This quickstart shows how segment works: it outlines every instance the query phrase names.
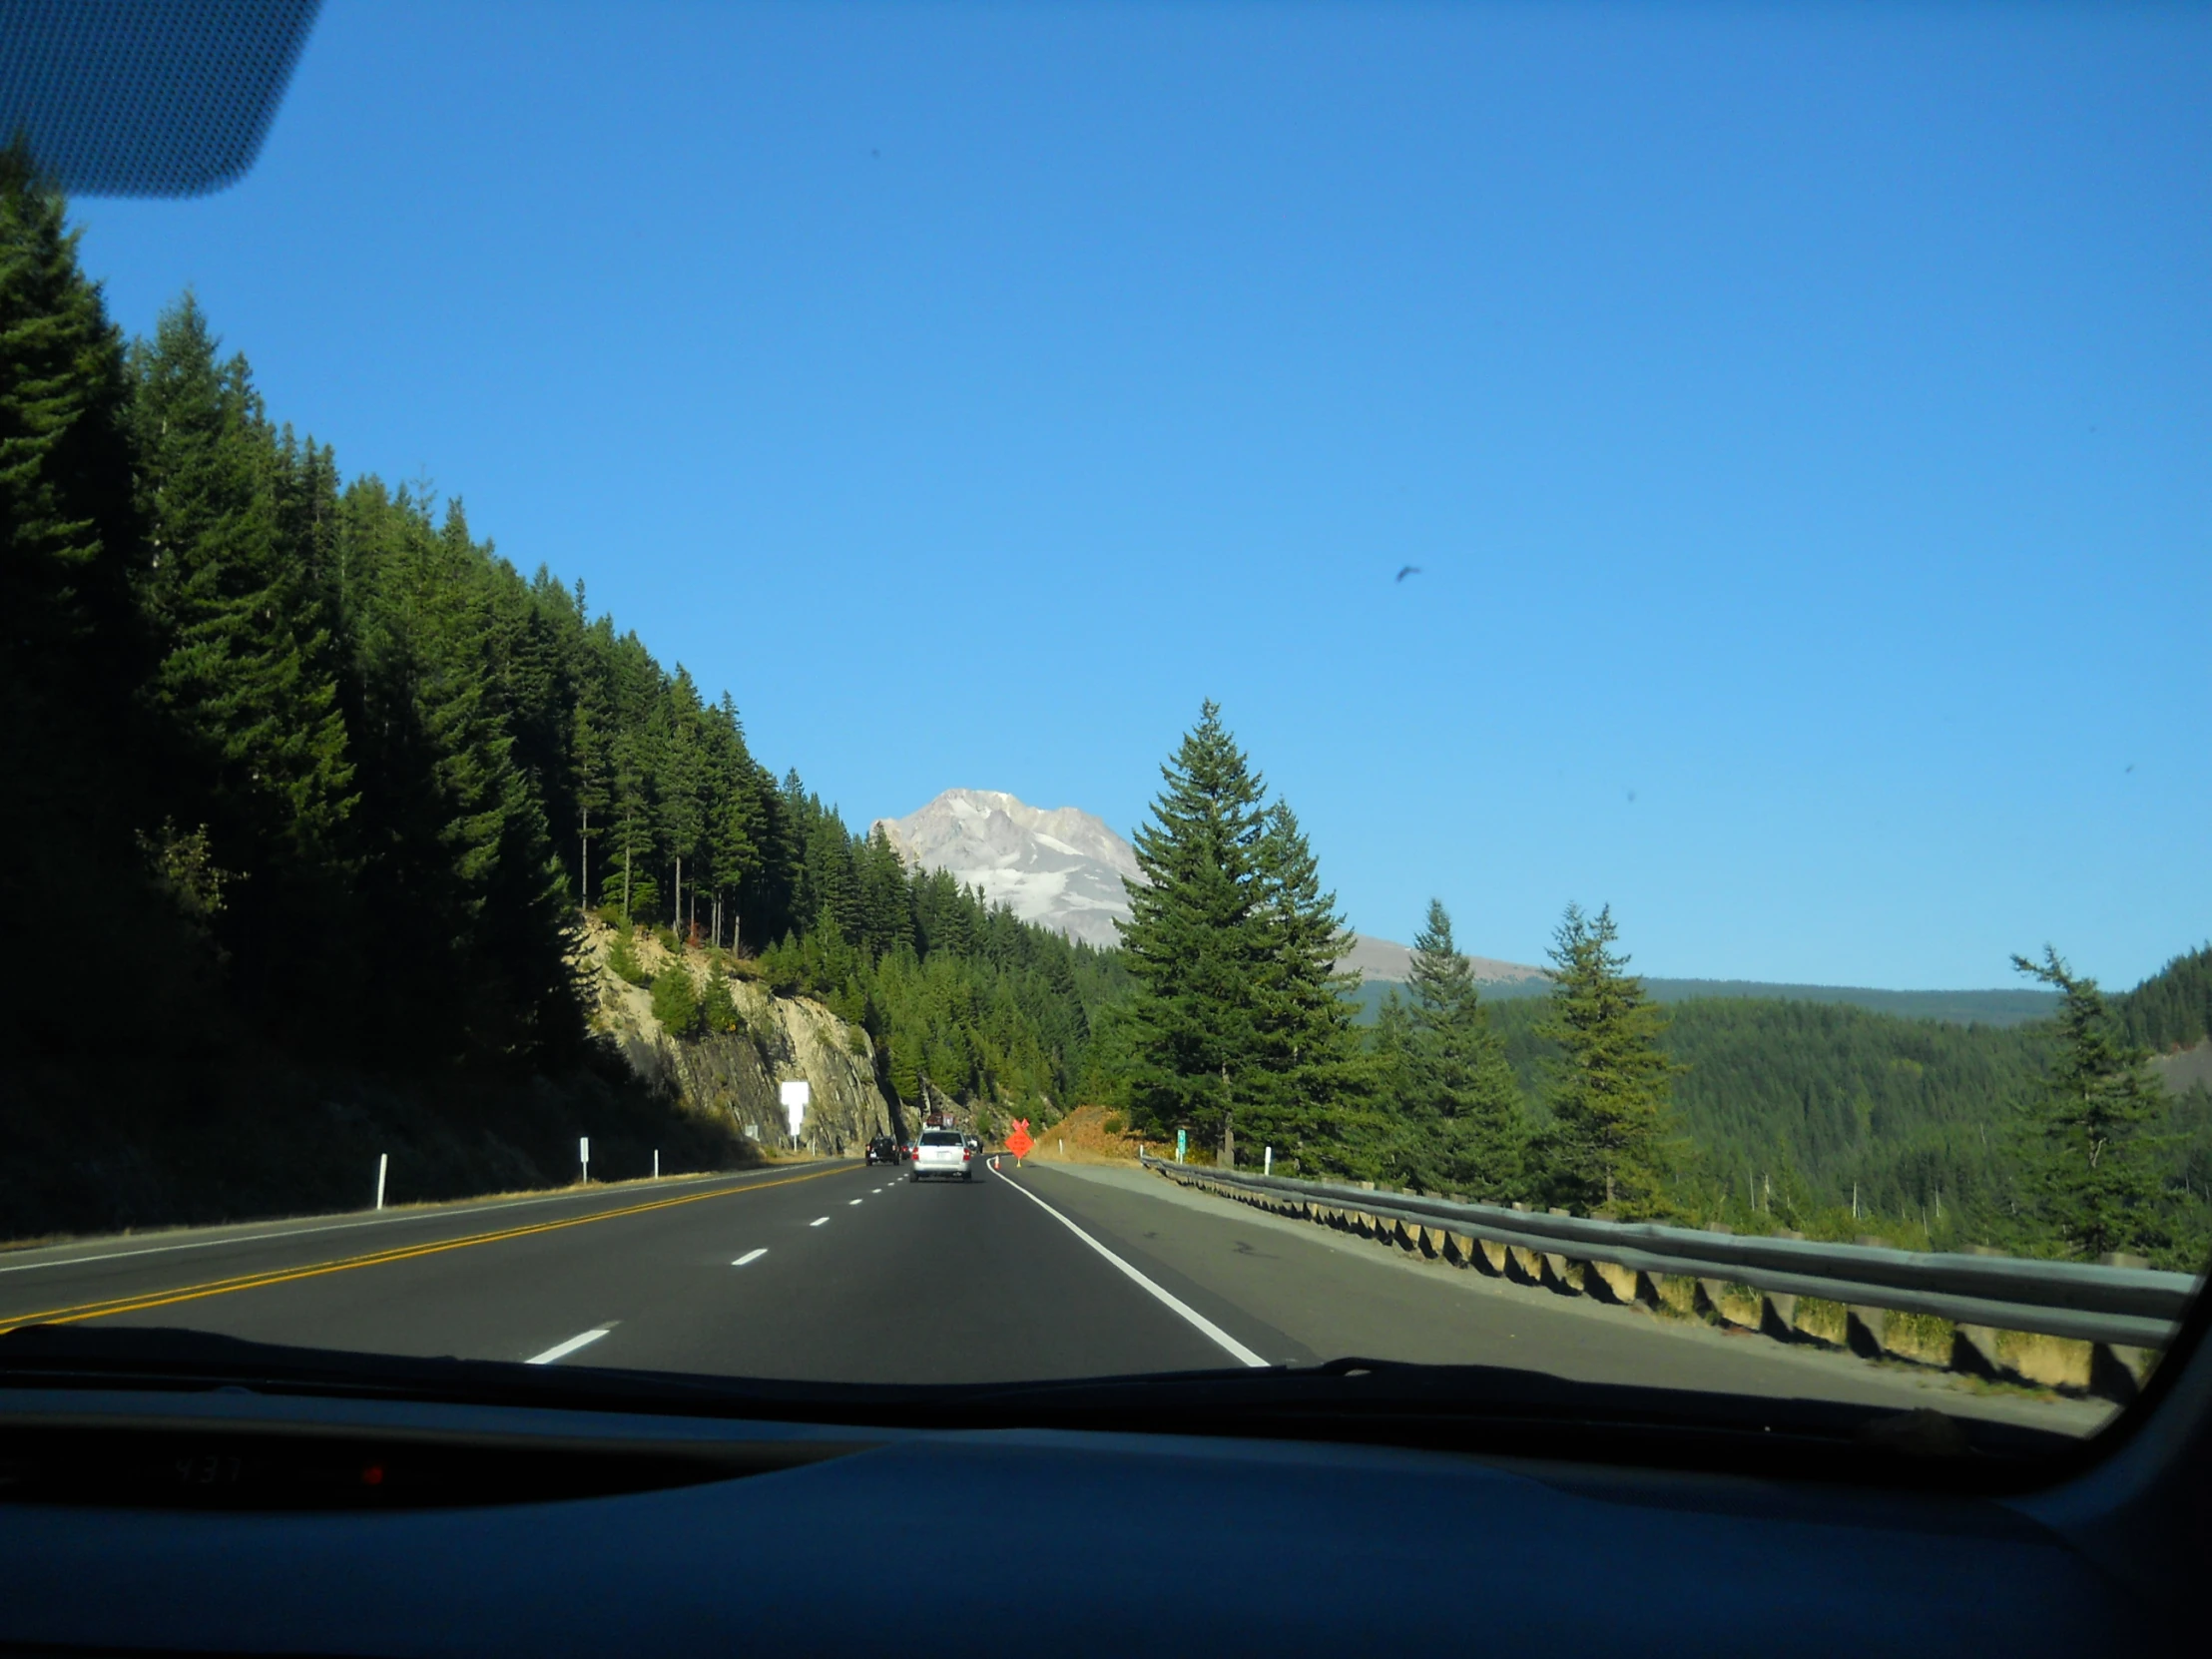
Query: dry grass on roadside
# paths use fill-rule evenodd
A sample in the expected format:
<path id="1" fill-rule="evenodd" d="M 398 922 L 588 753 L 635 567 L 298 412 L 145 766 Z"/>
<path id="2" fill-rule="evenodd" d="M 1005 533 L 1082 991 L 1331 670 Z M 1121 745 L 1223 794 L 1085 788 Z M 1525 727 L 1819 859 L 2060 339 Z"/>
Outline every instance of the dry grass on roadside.
<path id="1" fill-rule="evenodd" d="M 1048 1126 L 1031 1128 L 1036 1144 L 1030 1158 L 1047 1162 L 1086 1163 L 1135 1163 L 1140 1147 L 1140 1138 L 1128 1133 L 1122 1114 L 1101 1106 L 1082 1106 Z"/>

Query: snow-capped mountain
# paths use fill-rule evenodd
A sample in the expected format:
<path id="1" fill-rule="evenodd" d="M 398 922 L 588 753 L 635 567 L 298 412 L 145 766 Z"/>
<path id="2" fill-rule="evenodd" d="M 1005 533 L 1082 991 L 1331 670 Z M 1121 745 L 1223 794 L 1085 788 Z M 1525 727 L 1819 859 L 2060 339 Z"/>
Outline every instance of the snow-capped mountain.
<path id="1" fill-rule="evenodd" d="M 1021 918 L 1047 925 L 1094 945 L 1111 946 L 1120 942 L 1113 922 L 1131 914 L 1122 880 L 1140 878 L 1132 846 L 1098 818 L 1074 808 L 1036 809 L 1003 792 L 952 789 L 905 818 L 875 821 L 910 864 L 950 872 L 960 881 L 980 887 L 990 901 L 1007 905 Z"/>
<path id="2" fill-rule="evenodd" d="M 1123 880 L 1141 880 L 1132 845 L 1098 818 L 1075 808 L 1037 809 L 1004 792 L 949 789 L 908 817 L 874 821 L 910 864 L 951 873 L 961 882 L 980 887 L 990 902 L 1007 904 L 1016 915 L 1101 947 L 1119 944 L 1115 921 L 1131 914 Z M 1404 980 L 1409 972 L 1410 949 L 1404 944 L 1362 934 L 1343 963 L 1372 980 Z M 1471 960 L 1476 978 L 1489 981 L 1526 978 L 1540 969 L 1476 956 Z"/>

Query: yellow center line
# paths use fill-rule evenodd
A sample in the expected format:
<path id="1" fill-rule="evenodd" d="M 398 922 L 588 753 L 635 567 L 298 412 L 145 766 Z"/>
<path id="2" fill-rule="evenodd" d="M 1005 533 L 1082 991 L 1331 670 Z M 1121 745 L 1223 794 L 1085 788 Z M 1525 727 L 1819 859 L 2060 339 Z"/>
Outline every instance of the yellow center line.
<path id="1" fill-rule="evenodd" d="M 848 1169 L 834 1168 L 771 1181 L 752 1183 L 637 1204 L 587 1215 L 476 1234 L 446 1241 L 384 1250 L 297 1268 L 277 1269 L 169 1290 L 70 1306 L 32 1314 L 0 1317 L 0 1334 L 33 1324 L 66 1324 L 160 1307 L 556 1231 L 607 1220 L 847 1173 Z"/>

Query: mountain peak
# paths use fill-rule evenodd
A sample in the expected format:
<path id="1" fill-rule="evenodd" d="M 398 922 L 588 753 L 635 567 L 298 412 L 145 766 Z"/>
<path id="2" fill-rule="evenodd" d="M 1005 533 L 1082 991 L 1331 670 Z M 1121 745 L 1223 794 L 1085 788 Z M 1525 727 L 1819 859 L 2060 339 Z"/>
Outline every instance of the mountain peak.
<path id="1" fill-rule="evenodd" d="M 964 883 L 980 887 L 989 901 L 1008 905 L 1022 919 L 1041 923 L 1099 947 L 1119 944 L 1115 921 L 1131 914 L 1123 881 L 1141 879 L 1132 846 L 1097 817 L 1074 808 L 1038 809 L 1005 792 L 951 788 L 905 818 L 874 821 L 904 859 L 923 868 L 948 871 Z"/>
<path id="2" fill-rule="evenodd" d="M 1007 905 L 1017 915 L 1101 948 L 1119 945 L 1116 923 L 1132 914 L 1124 883 L 1143 879 L 1130 843 L 1097 817 L 1075 808 L 1039 809 L 999 790 L 949 789 L 907 817 L 873 821 L 909 865 L 949 872 L 964 884 L 980 887 L 988 902 Z M 1356 934 L 1354 946 L 1340 965 L 1373 980 L 1404 980 L 1409 972 L 1410 948 L 1385 939 Z M 1477 980 L 1525 979 L 1541 969 L 1476 956 L 1471 960 Z"/>

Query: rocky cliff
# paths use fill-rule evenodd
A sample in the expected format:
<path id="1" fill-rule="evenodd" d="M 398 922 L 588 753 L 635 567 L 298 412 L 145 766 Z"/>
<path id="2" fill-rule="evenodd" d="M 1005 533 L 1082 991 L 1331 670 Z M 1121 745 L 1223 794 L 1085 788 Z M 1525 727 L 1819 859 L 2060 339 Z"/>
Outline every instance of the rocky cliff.
<path id="1" fill-rule="evenodd" d="M 673 1038 L 653 1014 L 651 992 L 618 976 L 607 962 L 615 931 L 596 920 L 589 924 L 582 954 L 592 1026 L 615 1040 L 632 1068 L 645 1078 L 670 1088 L 691 1108 L 727 1118 L 745 1136 L 771 1148 L 782 1145 L 785 1122 L 778 1084 L 802 1077 L 812 1085 L 812 1101 L 800 1133 L 801 1143 L 826 1153 L 856 1151 L 872 1135 L 894 1129 L 893 1109 L 875 1081 L 873 1053 L 866 1035 L 812 999 L 776 997 L 744 976 L 745 963 L 728 963 L 731 994 L 744 1022 L 738 1033 Z M 657 941 L 640 935 L 632 946 L 647 977 L 665 970 L 676 958 Z M 683 967 L 702 991 L 717 962 L 706 951 L 685 951 Z"/>

